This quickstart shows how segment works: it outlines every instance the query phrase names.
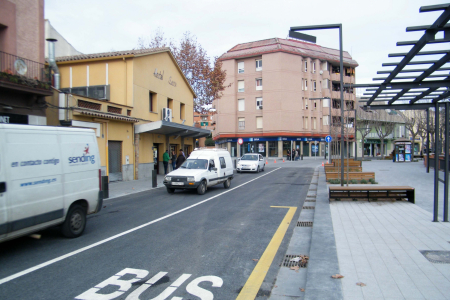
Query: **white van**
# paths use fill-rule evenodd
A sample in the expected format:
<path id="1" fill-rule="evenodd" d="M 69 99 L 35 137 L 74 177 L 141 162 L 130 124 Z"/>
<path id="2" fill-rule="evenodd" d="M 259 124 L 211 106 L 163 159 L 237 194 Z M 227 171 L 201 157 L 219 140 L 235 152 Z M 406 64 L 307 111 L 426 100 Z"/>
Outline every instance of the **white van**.
<path id="1" fill-rule="evenodd" d="M 164 179 L 164 185 L 166 186 L 168 193 L 174 193 L 175 189 L 197 189 L 198 194 L 203 195 L 206 191 L 208 187 L 218 184 L 223 183 L 225 188 L 229 188 L 233 177 L 233 166 L 230 154 L 227 150 L 215 148 L 216 149 L 195 149 L 179 169 L 173 171 L 166 175 Z"/>
<path id="2" fill-rule="evenodd" d="M 86 215 L 99 212 L 102 206 L 100 160 L 96 137 L 94 131 L 90 129 L 66 128 L 60 127 L 0 124 L 0 242 L 8 240 L 56 225 L 61 225 L 61 230 L 64 235 L 71 238 L 80 236 L 84 231 L 86 224 Z"/>

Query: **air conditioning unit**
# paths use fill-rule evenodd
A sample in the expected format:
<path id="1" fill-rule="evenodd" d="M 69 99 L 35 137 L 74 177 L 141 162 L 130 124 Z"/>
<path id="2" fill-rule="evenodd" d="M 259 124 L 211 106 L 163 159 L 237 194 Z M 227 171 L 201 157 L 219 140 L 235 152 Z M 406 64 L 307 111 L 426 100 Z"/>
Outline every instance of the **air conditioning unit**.
<path id="1" fill-rule="evenodd" d="M 162 111 L 162 120 L 172 122 L 172 109 L 168 108 L 163 108 Z"/>

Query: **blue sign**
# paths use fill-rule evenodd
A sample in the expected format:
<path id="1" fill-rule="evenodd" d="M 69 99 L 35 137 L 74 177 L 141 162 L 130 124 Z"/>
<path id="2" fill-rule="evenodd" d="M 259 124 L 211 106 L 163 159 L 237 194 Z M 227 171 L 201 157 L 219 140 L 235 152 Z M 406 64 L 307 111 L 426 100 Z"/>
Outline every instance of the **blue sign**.
<path id="1" fill-rule="evenodd" d="M 320 148 L 316 145 L 312 145 L 311 148 L 313 153 L 314 151 L 314 153 L 318 152 L 318 148 Z"/>
<path id="2" fill-rule="evenodd" d="M 328 134 L 325 138 L 325 141 L 329 143 L 330 142 L 332 141 L 332 137 L 329 135 Z"/>

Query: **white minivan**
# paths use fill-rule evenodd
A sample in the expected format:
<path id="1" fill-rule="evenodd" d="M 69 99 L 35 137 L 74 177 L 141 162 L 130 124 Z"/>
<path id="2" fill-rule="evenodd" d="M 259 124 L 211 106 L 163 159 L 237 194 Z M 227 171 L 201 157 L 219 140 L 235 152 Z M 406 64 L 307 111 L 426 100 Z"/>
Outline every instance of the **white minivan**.
<path id="1" fill-rule="evenodd" d="M 93 130 L 87 129 L 41 126 L 0 124 L 0 242 L 8 240 L 60 224 L 63 235 L 73 238 L 82 235 L 86 225 L 86 215 L 99 212 L 102 206 L 100 158 L 95 134 Z"/>
<path id="2" fill-rule="evenodd" d="M 203 195 L 206 191 L 208 187 L 218 184 L 223 183 L 225 188 L 229 188 L 233 177 L 233 166 L 230 154 L 226 149 L 213 148 L 215 149 L 195 149 L 190 155 L 180 168 L 173 171 L 166 175 L 164 179 L 164 185 L 166 186 L 168 193 L 174 193 L 175 189 L 196 189 L 198 194 Z"/>

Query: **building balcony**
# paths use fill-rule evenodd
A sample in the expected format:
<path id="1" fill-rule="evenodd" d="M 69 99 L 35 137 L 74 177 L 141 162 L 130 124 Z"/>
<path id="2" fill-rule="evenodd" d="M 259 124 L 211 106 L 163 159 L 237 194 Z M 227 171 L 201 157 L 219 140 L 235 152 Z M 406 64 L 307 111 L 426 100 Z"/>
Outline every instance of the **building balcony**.
<path id="1" fill-rule="evenodd" d="M 348 76 L 344 75 L 343 78 L 344 83 L 355 83 L 355 77 L 353 76 Z M 340 82 L 340 73 L 331 73 L 330 79 L 334 82 Z"/>
<path id="2" fill-rule="evenodd" d="M 49 67 L 44 64 L 23 58 L 7 53 L 0 51 L 0 87 L 44 96 L 51 95 L 51 79 Z"/>

